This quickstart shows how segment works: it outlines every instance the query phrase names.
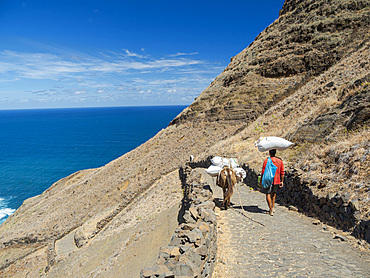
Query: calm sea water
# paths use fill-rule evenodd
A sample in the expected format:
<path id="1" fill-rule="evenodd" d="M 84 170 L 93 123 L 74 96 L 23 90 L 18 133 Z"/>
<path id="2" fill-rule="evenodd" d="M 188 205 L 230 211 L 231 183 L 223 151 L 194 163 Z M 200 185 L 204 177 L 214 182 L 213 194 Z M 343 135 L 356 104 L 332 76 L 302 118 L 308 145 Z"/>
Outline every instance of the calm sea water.
<path id="1" fill-rule="evenodd" d="M 47 109 L 37 110 L 0 110 L 0 224 L 20 206 L 25 199 L 40 194 L 58 180 L 67 176 L 79 170 L 98 167 L 102 166 L 135 148 L 152 137 L 159 131 L 167 126 L 171 120 L 183 110 L 186 106 L 159 106 L 155 107 L 126 107 L 104 108 Z"/>

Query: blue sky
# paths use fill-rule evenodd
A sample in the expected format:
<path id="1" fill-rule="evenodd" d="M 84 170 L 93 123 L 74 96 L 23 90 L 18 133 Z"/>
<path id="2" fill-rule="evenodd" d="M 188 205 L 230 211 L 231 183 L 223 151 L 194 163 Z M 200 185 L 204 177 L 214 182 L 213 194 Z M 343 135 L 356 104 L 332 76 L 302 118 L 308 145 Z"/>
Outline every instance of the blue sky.
<path id="1" fill-rule="evenodd" d="M 228 64 L 231 58 L 248 46 L 258 34 L 276 19 L 283 4 L 284 0 L 248 1 L 198 1 L 174 1 L 160 0 L 156 1 L 70 0 L 0 0 L 0 109 L 80 107 L 155 105 L 189 105 L 214 79 Z"/>

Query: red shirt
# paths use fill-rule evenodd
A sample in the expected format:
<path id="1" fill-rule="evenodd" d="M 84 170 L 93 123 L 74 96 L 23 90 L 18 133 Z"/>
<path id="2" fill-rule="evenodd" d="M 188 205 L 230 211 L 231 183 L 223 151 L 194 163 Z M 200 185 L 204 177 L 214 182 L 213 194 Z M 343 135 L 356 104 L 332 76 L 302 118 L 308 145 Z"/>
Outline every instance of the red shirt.
<path id="1" fill-rule="evenodd" d="M 273 163 L 277 168 L 275 175 L 273 184 L 276 185 L 280 185 L 281 181 L 281 176 L 284 176 L 284 168 L 283 161 L 279 158 L 275 157 L 271 157 L 271 159 Z M 263 164 L 262 171 L 262 177 L 268 160 L 268 159 L 269 158 L 266 158 Z"/>

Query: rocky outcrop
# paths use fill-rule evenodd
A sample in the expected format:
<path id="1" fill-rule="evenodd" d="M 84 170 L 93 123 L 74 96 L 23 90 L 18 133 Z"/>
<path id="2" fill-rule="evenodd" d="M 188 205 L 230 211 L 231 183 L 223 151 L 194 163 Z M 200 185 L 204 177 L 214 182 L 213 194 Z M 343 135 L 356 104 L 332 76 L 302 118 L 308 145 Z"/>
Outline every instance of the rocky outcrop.
<path id="1" fill-rule="evenodd" d="M 331 1 L 321 0 L 286 0 L 277 20 L 268 27 L 245 49 L 233 58 L 228 66 L 196 100 L 171 123 L 177 123 L 187 121 L 242 121 L 249 123 L 254 120 L 274 104 L 290 95 L 313 78 L 330 68 L 343 58 L 357 50 L 369 39 L 368 27 L 370 23 L 369 4 L 366 0 L 359 1 L 355 0 L 347 1 L 335 0 Z"/>
<path id="2" fill-rule="evenodd" d="M 298 128 L 294 135 L 290 137 L 291 140 L 305 142 L 330 141 L 330 137 L 334 130 L 341 126 L 349 132 L 364 127 L 369 126 L 370 122 L 370 75 L 366 75 L 365 77 L 355 80 L 351 85 L 344 88 L 342 92 L 339 93 L 339 97 L 340 103 L 333 107 L 327 112 L 320 114 L 315 118 Z M 334 87 L 334 82 L 330 82 L 324 86 L 327 87 Z M 315 93 L 319 95 L 324 91 L 318 89 Z"/>

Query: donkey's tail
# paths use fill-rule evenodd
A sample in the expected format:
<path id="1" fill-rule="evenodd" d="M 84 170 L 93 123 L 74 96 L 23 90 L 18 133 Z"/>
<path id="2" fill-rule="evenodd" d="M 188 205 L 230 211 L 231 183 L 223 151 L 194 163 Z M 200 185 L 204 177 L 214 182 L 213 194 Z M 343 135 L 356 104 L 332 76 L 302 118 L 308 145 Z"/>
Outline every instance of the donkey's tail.
<path id="1" fill-rule="evenodd" d="M 230 200 L 233 193 L 233 183 L 231 178 L 232 172 L 232 170 L 231 169 L 227 169 L 227 176 L 226 174 L 227 182 L 227 194 L 226 192 L 227 196 L 224 198 L 229 201 Z"/>
<path id="2" fill-rule="evenodd" d="M 231 179 L 231 173 L 232 175 L 231 169 L 227 168 L 228 169 L 225 169 L 226 182 L 225 187 L 226 191 L 224 197 L 224 203 L 226 209 L 228 207 L 230 203 L 231 197 L 233 194 L 233 183 Z"/>

